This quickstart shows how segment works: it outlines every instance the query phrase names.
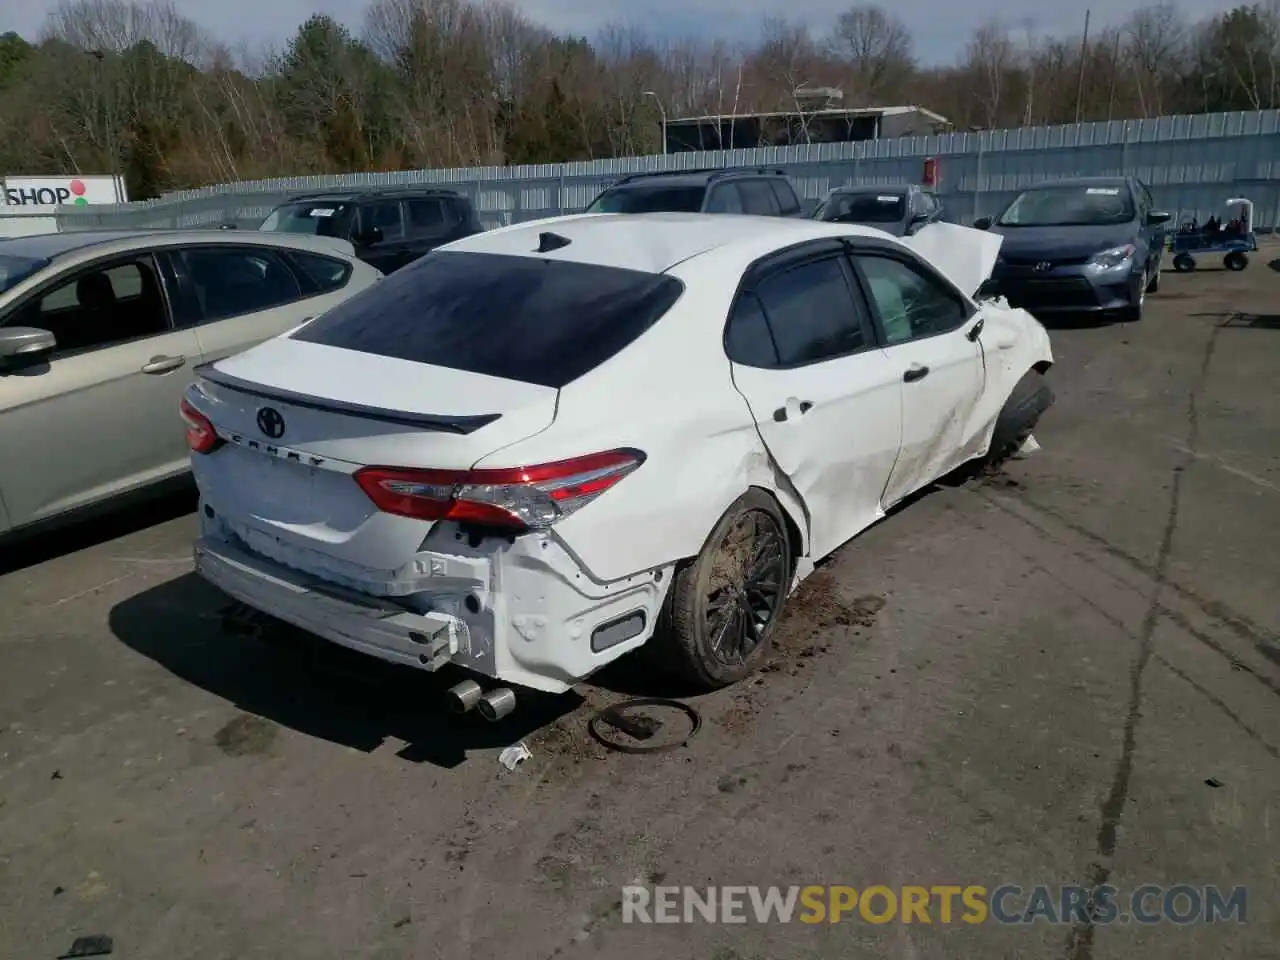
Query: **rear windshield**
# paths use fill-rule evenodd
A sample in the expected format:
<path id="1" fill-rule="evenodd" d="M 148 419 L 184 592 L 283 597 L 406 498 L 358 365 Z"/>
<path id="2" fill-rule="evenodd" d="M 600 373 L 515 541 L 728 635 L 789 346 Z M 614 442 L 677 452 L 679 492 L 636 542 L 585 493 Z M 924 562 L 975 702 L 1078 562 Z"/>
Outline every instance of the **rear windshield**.
<path id="1" fill-rule="evenodd" d="M 683 187 L 654 185 L 617 188 L 606 191 L 590 204 L 587 213 L 613 213 L 700 212 L 706 191 L 704 186 Z"/>
<path id="2" fill-rule="evenodd" d="M 819 218 L 828 221 L 870 224 L 875 223 L 898 223 L 906 217 L 906 198 L 903 194 L 883 193 L 848 193 L 834 195 L 826 201 Z"/>
<path id="3" fill-rule="evenodd" d="M 402 269 L 322 315 L 292 335 L 297 340 L 557 388 L 571 382 L 615 355 L 653 325 L 679 299 L 684 285 L 666 275 L 532 257 L 437 250 Z"/>

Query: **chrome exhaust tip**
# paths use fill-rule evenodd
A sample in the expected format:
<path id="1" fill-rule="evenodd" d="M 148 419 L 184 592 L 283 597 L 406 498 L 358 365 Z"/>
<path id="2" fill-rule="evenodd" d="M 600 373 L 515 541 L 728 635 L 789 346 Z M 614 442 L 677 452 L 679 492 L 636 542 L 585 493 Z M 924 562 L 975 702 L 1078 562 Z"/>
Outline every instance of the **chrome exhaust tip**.
<path id="1" fill-rule="evenodd" d="M 508 688 L 497 688 L 486 693 L 480 697 L 477 705 L 480 715 L 489 721 L 494 722 L 502 719 L 512 713 L 516 706 L 516 694 Z"/>
<path id="2" fill-rule="evenodd" d="M 479 684 L 473 680 L 465 680 L 450 688 L 446 693 L 447 700 L 452 711 L 458 714 L 464 714 L 474 708 L 481 699 L 483 691 Z"/>

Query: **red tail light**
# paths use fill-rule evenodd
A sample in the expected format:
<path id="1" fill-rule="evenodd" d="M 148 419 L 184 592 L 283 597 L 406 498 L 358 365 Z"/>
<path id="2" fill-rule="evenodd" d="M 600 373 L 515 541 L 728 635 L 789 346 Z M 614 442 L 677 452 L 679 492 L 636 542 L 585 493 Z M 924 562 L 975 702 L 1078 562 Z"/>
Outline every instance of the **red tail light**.
<path id="1" fill-rule="evenodd" d="M 180 414 L 186 426 L 186 437 L 188 445 L 193 452 L 204 454 L 210 452 L 219 446 L 221 442 L 211 421 L 197 410 L 184 397 L 180 403 Z"/>
<path id="2" fill-rule="evenodd" d="M 637 450 L 622 449 L 529 467 L 454 471 L 368 467 L 355 472 L 355 480 L 382 512 L 425 520 L 450 520 L 514 530 L 545 529 L 600 496 L 643 463 L 644 455 Z"/>

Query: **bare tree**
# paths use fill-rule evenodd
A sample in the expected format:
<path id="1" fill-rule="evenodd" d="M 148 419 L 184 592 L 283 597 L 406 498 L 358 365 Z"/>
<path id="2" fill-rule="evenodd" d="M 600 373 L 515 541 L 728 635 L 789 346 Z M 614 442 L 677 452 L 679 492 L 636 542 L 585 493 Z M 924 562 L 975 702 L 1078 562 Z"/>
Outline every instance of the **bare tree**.
<path id="1" fill-rule="evenodd" d="M 840 14 L 827 39 L 827 47 L 831 54 L 844 63 L 852 95 L 846 102 L 870 106 L 897 97 L 915 69 L 910 32 L 902 21 L 879 6 L 870 4 L 852 7 Z"/>

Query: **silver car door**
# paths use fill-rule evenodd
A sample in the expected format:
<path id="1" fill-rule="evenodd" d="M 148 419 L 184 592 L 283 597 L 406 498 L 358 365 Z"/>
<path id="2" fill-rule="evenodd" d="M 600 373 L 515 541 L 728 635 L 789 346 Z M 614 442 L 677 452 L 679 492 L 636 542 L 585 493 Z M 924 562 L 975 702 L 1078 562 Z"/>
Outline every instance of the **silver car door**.
<path id="1" fill-rule="evenodd" d="M 27 525 L 187 471 L 188 456 L 177 408 L 200 350 L 193 331 L 175 329 L 155 259 L 147 252 L 138 252 L 82 266 L 33 292 L 0 320 L 0 325 L 24 325 L 50 330 L 58 342 L 52 353 L 0 367 L 0 481 L 12 527 Z"/>

